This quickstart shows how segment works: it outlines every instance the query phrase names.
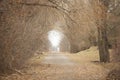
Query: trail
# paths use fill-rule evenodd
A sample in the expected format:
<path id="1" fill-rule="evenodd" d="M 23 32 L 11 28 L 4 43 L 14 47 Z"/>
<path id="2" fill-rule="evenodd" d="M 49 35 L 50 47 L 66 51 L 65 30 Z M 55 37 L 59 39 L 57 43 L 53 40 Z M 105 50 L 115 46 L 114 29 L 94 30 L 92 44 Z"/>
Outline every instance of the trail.
<path id="1" fill-rule="evenodd" d="M 64 65 L 74 65 L 75 63 L 71 61 L 70 60 L 68 57 L 61 53 L 49 53 L 45 58 L 42 63 L 47 64 L 51 64 Z"/>
<path id="2" fill-rule="evenodd" d="M 48 53 L 46 54 L 45 54 L 43 59 L 41 60 L 40 58 L 42 57 L 38 57 L 33 59 L 28 62 L 31 62 L 27 65 L 26 66 L 28 67 L 23 68 L 21 71 L 22 75 L 18 74 L 17 73 L 13 74 L 0 78 L 0 80 L 107 80 L 105 79 L 107 74 L 106 69 L 97 64 L 94 64 L 90 62 L 84 62 L 84 61 L 81 63 L 74 62 L 71 58 L 71 57 L 67 56 L 70 54 L 67 55 L 63 53 Z M 72 58 L 74 55 L 71 54 Z M 79 56 L 79 58 L 80 58 L 82 59 L 83 58 Z"/>
<path id="3" fill-rule="evenodd" d="M 75 63 L 71 61 L 68 57 L 61 53 L 49 53 L 45 58 L 42 63 L 44 64 L 48 64 L 52 66 L 53 67 L 55 68 L 51 69 L 50 67 L 51 70 L 48 69 L 48 74 L 53 75 L 48 77 L 48 78 L 52 78 L 52 79 L 53 80 L 53 79 L 58 80 L 77 80 L 74 75 L 74 73 L 73 69 L 75 65 Z M 53 78 L 51 77 L 55 77 Z"/>
<path id="4" fill-rule="evenodd" d="M 48 75 L 46 79 L 47 80 L 104 80 L 105 74 L 106 74 L 104 70 L 103 72 L 103 68 L 99 66 L 96 66 L 96 65 L 89 62 L 85 63 L 87 62 L 79 64 L 75 62 L 71 61 L 70 57 L 63 53 L 50 53 L 47 55 L 46 56 L 42 62 L 42 64 L 46 64 L 49 65 L 49 69 L 48 67 L 45 73 L 46 74 Z"/>

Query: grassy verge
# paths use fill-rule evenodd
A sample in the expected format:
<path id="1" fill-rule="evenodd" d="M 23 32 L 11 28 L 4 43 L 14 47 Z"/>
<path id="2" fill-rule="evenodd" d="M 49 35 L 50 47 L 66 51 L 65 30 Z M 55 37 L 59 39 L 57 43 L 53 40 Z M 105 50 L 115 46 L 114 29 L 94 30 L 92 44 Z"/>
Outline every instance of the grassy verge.
<path id="1" fill-rule="evenodd" d="M 82 65 L 83 66 L 84 64 L 84 67 L 87 66 L 88 71 L 92 71 L 97 72 L 99 71 L 100 74 L 100 71 L 102 75 L 103 73 L 102 72 L 106 73 L 104 75 L 105 78 L 106 76 L 105 80 L 120 80 L 120 62 L 116 62 L 106 63 L 100 63 L 99 60 L 99 53 L 97 47 L 91 47 L 91 48 L 77 53 L 75 54 L 68 54 L 68 55 L 72 61 L 76 62 L 77 63 L 81 66 Z M 111 49 L 110 52 L 112 52 Z"/>
<path id="2" fill-rule="evenodd" d="M 79 52 L 74 54 L 70 54 L 68 55 L 72 61 L 76 62 L 82 64 L 80 63 L 91 62 L 98 62 L 99 60 L 99 54 L 97 48 L 98 47 L 90 47 L 92 48 Z"/>

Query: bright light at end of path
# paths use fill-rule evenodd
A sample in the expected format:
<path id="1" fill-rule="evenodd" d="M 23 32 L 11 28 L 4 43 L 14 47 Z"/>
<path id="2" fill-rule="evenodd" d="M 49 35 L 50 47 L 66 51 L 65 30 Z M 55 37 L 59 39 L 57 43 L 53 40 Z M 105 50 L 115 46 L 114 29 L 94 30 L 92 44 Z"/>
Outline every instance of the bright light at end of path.
<path id="1" fill-rule="evenodd" d="M 53 47 L 59 47 L 59 45 L 62 39 L 62 33 L 56 30 L 51 30 L 53 31 L 49 31 L 48 34 L 49 41 L 50 41 Z"/>

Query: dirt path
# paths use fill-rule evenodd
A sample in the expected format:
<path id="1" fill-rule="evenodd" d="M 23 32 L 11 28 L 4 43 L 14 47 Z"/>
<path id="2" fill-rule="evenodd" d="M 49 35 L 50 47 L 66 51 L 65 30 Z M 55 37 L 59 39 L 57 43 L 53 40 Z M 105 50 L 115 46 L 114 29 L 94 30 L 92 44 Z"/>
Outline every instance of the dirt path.
<path id="1" fill-rule="evenodd" d="M 74 73 L 73 69 L 75 65 L 75 63 L 71 61 L 68 57 L 61 53 L 52 53 L 48 54 L 45 58 L 42 63 L 44 64 L 48 64 L 52 67 L 48 69 L 48 74 L 52 75 L 47 77 L 47 78 L 51 80 L 77 80 L 74 75 Z M 50 79 L 51 78 L 53 79 Z"/>
<path id="2" fill-rule="evenodd" d="M 49 54 L 45 55 L 45 58 L 41 61 L 40 57 L 38 57 L 32 60 L 29 65 L 26 65 L 29 67 L 22 68 L 24 69 L 20 72 L 23 74 L 17 74 L 17 73 L 10 75 L 0 78 L 0 80 L 106 80 L 107 69 L 106 69 L 101 66 L 97 64 L 94 64 L 90 62 L 86 62 L 79 64 L 77 62 L 71 61 L 72 59 L 68 56 L 66 54 L 56 53 L 51 53 L 53 54 Z M 72 54 L 71 56 L 73 56 Z"/>
<path id="3" fill-rule="evenodd" d="M 44 64 L 54 64 L 57 65 L 55 64 L 60 65 L 74 65 L 75 63 L 71 61 L 70 60 L 68 57 L 61 53 L 52 53 L 48 54 L 42 62 Z"/>
<path id="4" fill-rule="evenodd" d="M 44 73 L 45 74 L 47 74 L 46 79 L 47 80 L 105 80 L 105 79 L 107 75 L 106 75 L 107 70 L 102 67 L 102 66 L 94 64 L 90 62 L 86 62 L 82 61 L 84 62 L 80 64 L 75 62 L 71 61 L 70 57 L 68 55 L 70 54 L 65 55 L 67 54 L 59 53 L 50 53 L 52 54 L 48 54 L 42 62 L 42 64 L 46 64 L 49 65 L 49 69 L 48 67 Z"/>

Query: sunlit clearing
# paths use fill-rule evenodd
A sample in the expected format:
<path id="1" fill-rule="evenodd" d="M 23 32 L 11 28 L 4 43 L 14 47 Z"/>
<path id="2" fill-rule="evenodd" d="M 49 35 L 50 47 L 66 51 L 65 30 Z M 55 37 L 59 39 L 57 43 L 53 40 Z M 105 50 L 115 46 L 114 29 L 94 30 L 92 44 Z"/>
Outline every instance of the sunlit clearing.
<path id="1" fill-rule="evenodd" d="M 61 41 L 63 36 L 62 37 L 62 33 L 57 30 L 53 30 L 49 32 L 48 33 L 48 38 L 51 43 L 52 47 L 58 48 L 58 51 L 59 51 L 59 50 L 58 46 L 59 47 Z"/>

